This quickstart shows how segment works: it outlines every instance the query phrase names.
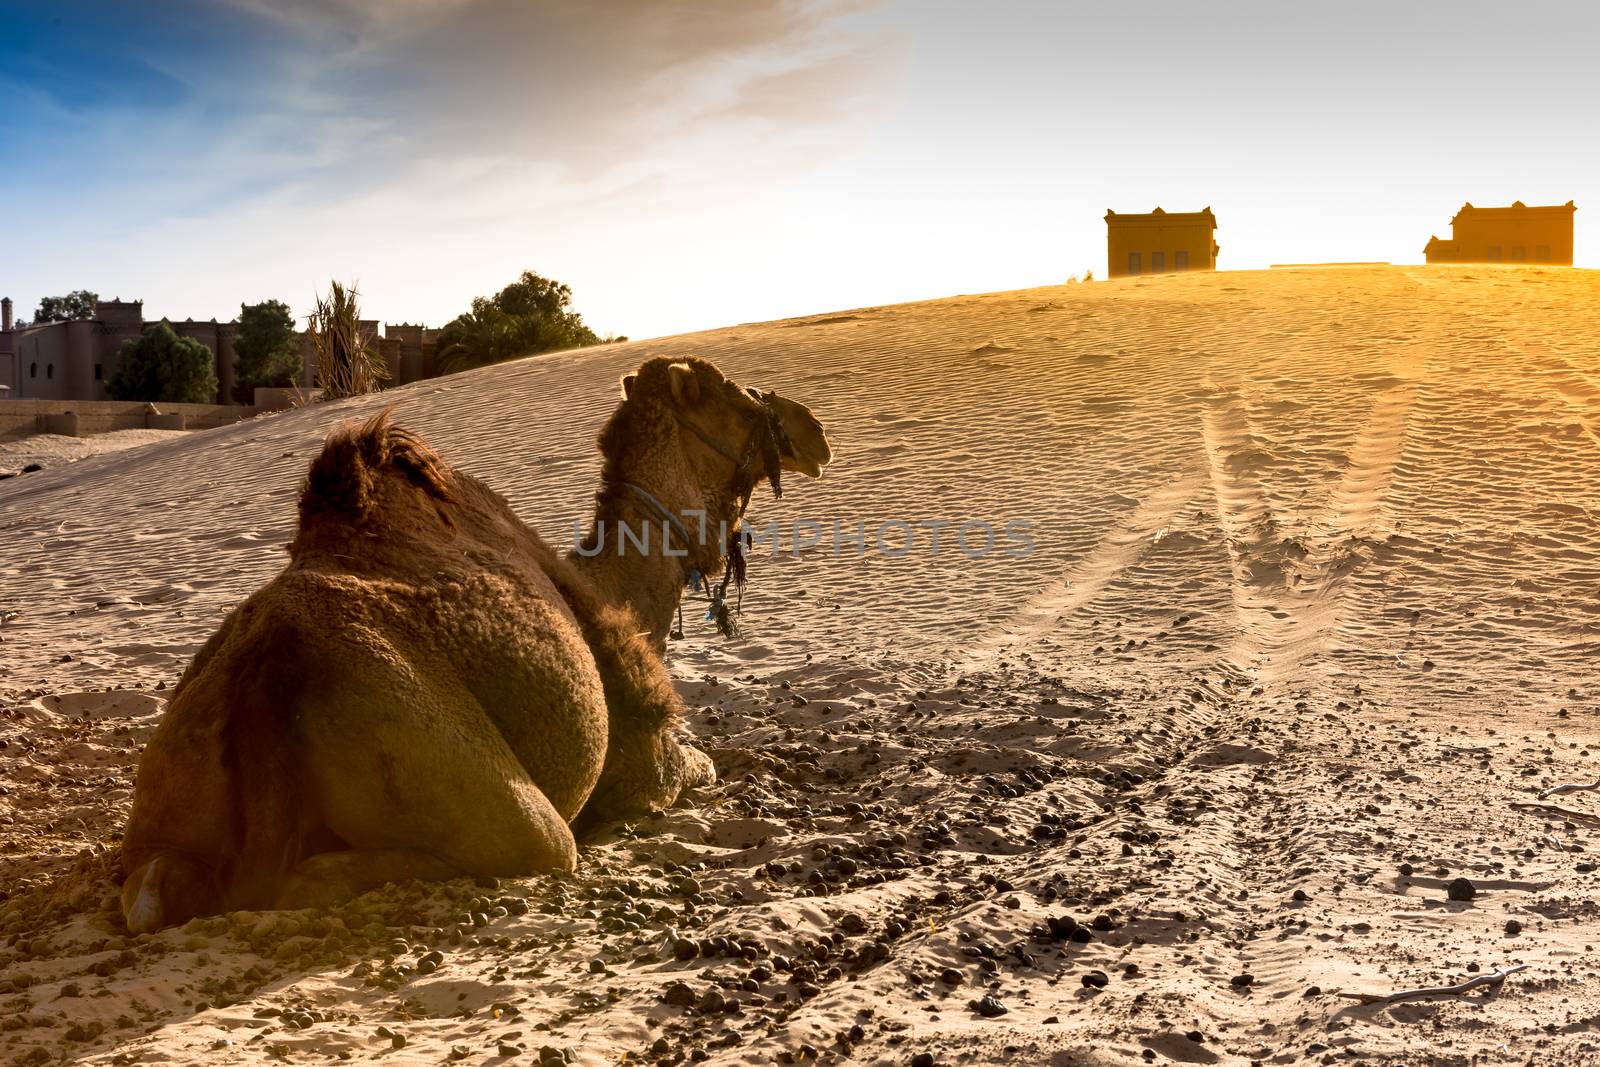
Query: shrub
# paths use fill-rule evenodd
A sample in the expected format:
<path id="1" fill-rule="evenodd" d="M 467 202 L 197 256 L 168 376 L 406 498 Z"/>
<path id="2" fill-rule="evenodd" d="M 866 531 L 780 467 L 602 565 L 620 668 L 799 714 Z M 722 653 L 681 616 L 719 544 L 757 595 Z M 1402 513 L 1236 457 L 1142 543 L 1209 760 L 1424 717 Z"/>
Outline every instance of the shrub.
<path id="1" fill-rule="evenodd" d="M 117 369 L 107 384 L 107 392 L 114 400 L 179 403 L 215 403 L 218 389 L 214 355 L 206 346 L 192 339 L 179 337 L 165 320 L 147 327 L 139 339 L 122 342 Z"/>
<path id="2" fill-rule="evenodd" d="M 583 323 L 580 315 L 571 307 L 572 293 L 568 286 L 525 270 L 521 277 L 490 298 L 474 298 L 470 311 L 449 322 L 439 333 L 438 350 L 442 368 L 451 372 L 487 365 L 541 352 L 600 344 L 617 338 L 602 339 Z"/>
<path id="3" fill-rule="evenodd" d="M 275 299 L 251 305 L 242 304 L 234 345 L 235 353 L 233 399 L 240 404 L 253 404 L 255 388 L 260 387 L 284 387 L 294 385 L 303 368 L 292 316 L 286 304 Z"/>

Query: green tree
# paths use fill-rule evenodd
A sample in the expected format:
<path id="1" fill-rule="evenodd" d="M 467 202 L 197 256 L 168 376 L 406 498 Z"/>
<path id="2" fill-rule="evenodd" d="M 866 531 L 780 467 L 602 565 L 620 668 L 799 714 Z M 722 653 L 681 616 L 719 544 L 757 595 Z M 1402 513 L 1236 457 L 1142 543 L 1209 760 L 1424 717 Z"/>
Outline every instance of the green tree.
<path id="1" fill-rule="evenodd" d="M 206 346 L 192 339 L 179 337 L 165 320 L 146 327 L 140 338 L 122 342 L 117 369 L 107 384 L 108 395 L 117 400 L 178 403 L 215 403 L 218 386 L 214 355 Z"/>
<path id="2" fill-rule="evenodd" d="M 493 306 L 475 302 L 474 310 L 458 317 L 441 330 L 438 343 L 441 362 L 447 370 L 454 371 L 506 361 L 530 353 L 530 341 L 525 324 Z"/>
<path id="3" fill-rule="evenodd" d="M 616 338 L 602 339 L 583 323 L 580 315 L 571 307 L 572 293 L 568 286 L 525 270 L 521 277 L 490 298 L 474 298 L 470 311 L 454 319 L 441 330 L 437 343 L 441 365 L 449 373 L 542 352 L 599 344 Z"/>
<path id="4" fill-rule="evenodd" d="M 96 293 L 86 290 L 75 290 L 63 296 L 52 296 L 42 298 L 34 317 L 35 324 L 63 321 L 88 320 L 94 318 L 99 297 Z"/>
<path id="5" fill-rule="evenodd" d="M 233 399 L 242 404 L 252 404 L 256 387 L 291 387 L 303 369 L 293 318 L 287 305 L 276 299 L 251 305 L 242 304 L 234 345 L 235 353 Z"/>

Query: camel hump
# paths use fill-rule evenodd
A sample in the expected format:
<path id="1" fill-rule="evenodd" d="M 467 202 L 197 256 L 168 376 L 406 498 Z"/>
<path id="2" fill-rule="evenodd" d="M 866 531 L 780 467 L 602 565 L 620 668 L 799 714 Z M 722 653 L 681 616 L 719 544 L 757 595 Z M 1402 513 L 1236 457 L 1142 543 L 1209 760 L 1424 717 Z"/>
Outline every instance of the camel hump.
<path id="1" fill-rule="evenodd" d="M 379 481 L 387 474 L 395 474 L 428 495 L 443 501 L 451 500 L 447 469 L 441 458 L 420 436 L 391 422 L 392 408 L 365 422 L 348 422 L 330 433 L 319 456 L 313 461 L 304 483 L 300 503 L 300 524 L 319 515 L 340 515 L 360 519 L 376 507 Z"/>

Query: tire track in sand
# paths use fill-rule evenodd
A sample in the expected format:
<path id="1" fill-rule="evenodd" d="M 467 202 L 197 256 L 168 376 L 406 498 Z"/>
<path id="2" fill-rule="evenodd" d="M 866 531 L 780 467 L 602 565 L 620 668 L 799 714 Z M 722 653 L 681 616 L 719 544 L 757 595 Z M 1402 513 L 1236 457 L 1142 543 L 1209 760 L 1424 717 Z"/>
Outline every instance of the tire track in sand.
<path id="1" fill-rule="evenodd" d="M 965 662 L 969 668 L 1002 650 L 1024 648 L 1052 632 L 1062 621 L 1097 598 L 1124 570 L 1138 562 L 1154 538 L 1191 501 L 1205 482 L 1205 471 L 1190 468 L 1145 497 L 1085 554 L 1065 571 L 1063 575 L 973 646 Z"/>
<path id="2" fill-rule="evenodd" d="M 1229 591 L 1238 628 L 1230 658 L 1243 667 L 1252 667 L 1290 639 L 1283 631 L 1294 627 L 1296 619 L 1285 603 L 1284 592 L 1289 581 L 1277 517 L 1257 473 L 1263 456 L 1256 450 L 1240 381 L 1213 381 L 1202 412 L 1202 437 L 1219 526 L 1230 560 Z"/>
<path id="3" fill-rule="evenodd" d="M 1256 472 L 1263 458 L 1256 448 L 1238 384 L 1221 385 L 1204 410 L 1203 429 L 1219 521 L 1232 563 L 1231 593 L 1240 629 L 1230 653 L 1236 664 L 1254 670 L 1261 678 L 1276 678 L 1325 649 L 1326 635 L 1340 623 L 1348 579 L 1359 567 L 1359 548 L 1384 528 L 1385 504 L 1404 444 L 1418 389 L 1415 383 L 1408 382 L 1381 393 L 1347 453 L 1344 472 L 1329 491 L 1309 530 L 1296 532 L 1277 514 Z"/>

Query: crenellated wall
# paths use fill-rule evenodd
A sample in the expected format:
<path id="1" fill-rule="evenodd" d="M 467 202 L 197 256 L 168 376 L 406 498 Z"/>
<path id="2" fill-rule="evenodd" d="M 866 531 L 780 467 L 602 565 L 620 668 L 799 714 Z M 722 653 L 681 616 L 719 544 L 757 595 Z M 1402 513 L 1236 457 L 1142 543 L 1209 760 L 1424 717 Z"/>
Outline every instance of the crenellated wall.
<path id="1" fill-rule="evenodd" d="M 70 400 L 110 400 L 105 387 L 116 372 L 123 343 L 138 338 L 154 321 L 143 319 L 143 302 L 117 300 L 98 301 L 93 320 L 48 323 L 0 332 L 0 386 L 9 386 L 9 399 Z M 404 384 L 437 374 L 435 355 L 437 331 L 410 324 L 389 325 L 386 334 L 378 319 L 360 321 L 362 331 L 372 342 L 389 373 L 386 385 Z M 231 399 L 236 379 L 234 344 L 238 322 L 188 321 L 165 320 L 177 335 L 199 342 L 213 353 L 219 386 L 217 401 Z M 303 367 L 297 383 L 306 390 L 315 387 L 315 357 L 308 336 L 303 332 L 297 336 Z"/>

